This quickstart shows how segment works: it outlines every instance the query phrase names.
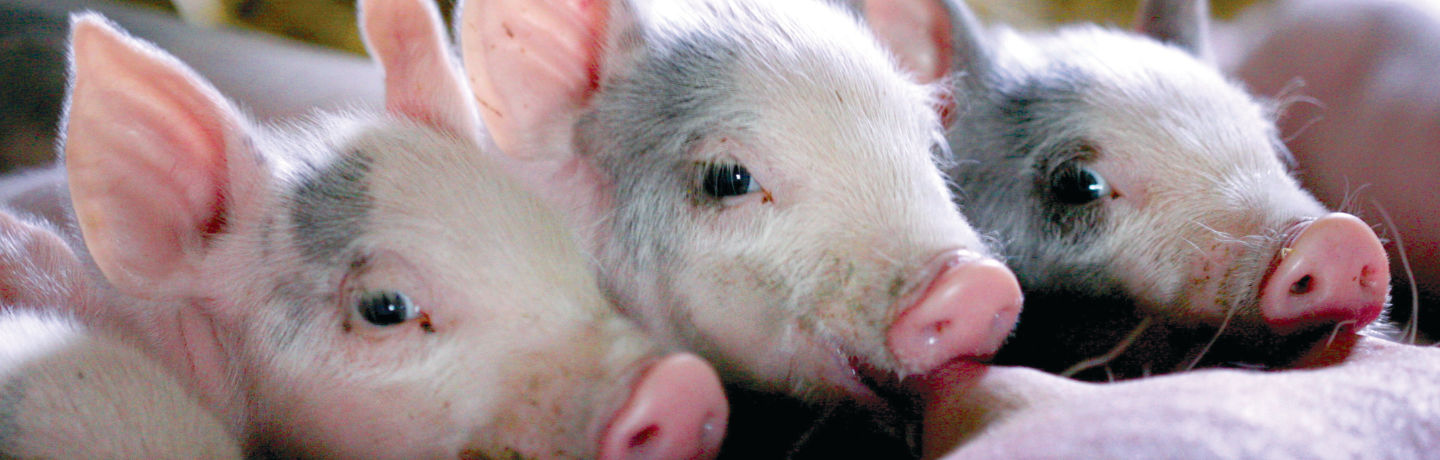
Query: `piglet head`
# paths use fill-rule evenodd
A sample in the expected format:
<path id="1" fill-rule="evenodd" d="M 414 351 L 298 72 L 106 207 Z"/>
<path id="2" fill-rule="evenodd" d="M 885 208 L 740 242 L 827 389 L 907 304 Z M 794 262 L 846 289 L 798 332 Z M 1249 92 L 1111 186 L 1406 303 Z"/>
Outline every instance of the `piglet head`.
<path id="1" fill-rule="evenodd" d="M 457 21 L 465 64 L 485 125 L 512 168 L 566 212 L 595 255 L 604 284 L 630 314 L 715 362 L 724 375 L 759 387 L 822 399 L 840 396 L 873 398 L 874 379 L 923 373 L 955 357 L 979 358 L 993 353 L 1012 327 L 1021 299 L 1013 276 L 992 258 L 953 205 L 937 166 L 945 147 L 935 109 L 937 92 L 906 77 L 852 15 L 824 2 L 686 1 L 637 3 L 629 0 L 534 3 L 502 0 L 465 1 Z"/>
<path id="2" fill-rule="evenodd" d="M 1282 343 L 1308 344 L 1342 326 L 1357 330 L 1378 319 L 1388 301 L 1389 273 L 1385 254 L 1373 230 L 1352 216 L 1330 212 L 1297 185 L 1286 167 L 1287 156 L 1273 122 L 1274 106 L 1257 100 L 1221 75 L 1208 60 L 1205 1 L 1156 1 L 1145 4 L 1134 33 L 1075 26 L 1047 36 L 1023 36 L 1007 30 L 985 35 L 965 20 L 969 54 L 956 54 L 957 120 L 951 129 L 951 145 L 960 157 L 953 178 L 978 227 L 1002 235 L 1007 259 L 1034 299 L 1018 338 L 1015 356 L 1067 359 L 1065 363 L 1018 362 L 1062 369 L 1076 363 L 1074 355 L 1052 351 L 1057 348 L 1099 357 L 1137 325 L 1158 324 L 1177 335 L 1142 340 L 1134 349 L 1180 347 L 1176 356 L 1192 363 L 1210 350 L 1206 345 L 1218 331 L 1241 352 L 1237 359 L 1263 361 L 1295 351 Z M 1157 372 L 1175 363 L 1144 363 Z M 972 17 L 955 1 L 960 16 Z"/>
<path id="3" fill-rule="evenodd" d="M 246 438 L 251 450 L 284 455 L 373 458 L 455 457 L 666 458 L 714 456 L 728 412 L 715 372 L 692 354 L 667 354 L 608 304 L 570 235 L 548 209 L 497 172 L 477 147 L 477 121 L 433 6 L 419 0 L 373 0 L 361 3 L 366 42 L 386 70 L 388 115 L 318 114 L 314 122 L 279 128 L 256 128 L 204 80 L 166 54 L 123 34 L 98 16 L 81 15 L 74 22 L 74 79 L 64 148 L 71 192 L 87 248 L 108 281 L 134 301 L 158 337 L 158 352 L 194 391 Z"/>

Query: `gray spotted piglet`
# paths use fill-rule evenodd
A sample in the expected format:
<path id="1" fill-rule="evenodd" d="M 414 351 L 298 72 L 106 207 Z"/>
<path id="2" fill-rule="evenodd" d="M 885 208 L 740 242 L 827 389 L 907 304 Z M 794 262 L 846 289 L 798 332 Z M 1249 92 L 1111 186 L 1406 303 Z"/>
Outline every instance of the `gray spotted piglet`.
<path id="1" fill-rule="evenodd" d="M 669 353 L 608 304 L 569 233 L 545 206 L 505 178 L 480 149 L 479 127 L 434 7 L 423 0 L 373 0 L 360 2 L 367 45 L 385 69 L 387 113 L 322 113 L 276 126 L 257 126 L 192 70 L 161 51 L 126 35 L 95 14 L 79 15 L 72 22 L 72 79 L 64 129 L 64 181 L 32 181 L 28 189 L 7 188 L 14 211 L 59 219 L 53 223 L 83 263 L 88 281 L 74 301 L 40 303 L 59 316 L 74 318 L 88 335 L 120 338 L 160 364 L 250 452 L 261 455 L 378 458 L 701 458 L 715 455 L 729 412 L 715 372 L 695 355 Z"/>
<path id="2" fill-rule="evenodd" d="M 485 124 L 510 168 L 564 212 L 589 246 L 605 287 L 629 313 L 657 332 L 711 360 L 727 380 L 754 389 L 801 396 L 811 401 L 855 400 L 882 404 L 898 377 L 925 373 L 952 359 L 982 359 L 992 354 L 1011 330 L 1022 301 L 1013 275 L 992 257 L 955 208 L 938 165 L 946 146 L 933 105 L 935 90 L 908 79 L 854 16 L 838 5 L 815 0 L 785 1 L 730 0 L 542 2 L 503 0 L 470 0 L 460 3 L 456 24 L 463 60 Z"/>
<path id="3" fill-rule="evenodd" d="M 1023 34 L 1007 29 L 983 30 L 961 0 L 936 0 L 935 15 L 914 22 L 918 37 L 942 37 L 931 45 L 953 51 L 947 59 L 914 69 L 931 78 L 953 71 L 954 104 L 948 137 L 956 159 L 952 183 L 968 217 L 981 232 L 994 235 L 1029 299 L 1015 336 L 997 358 L 1001 362 L 1076 372 L 1109 357 L 1109 370 L 1127 377 L 1186 368 L 1200 361 L 1283 365 L 1338 328 L 1361 330 L 1383 316 L 1388 300 L 1390 275 L 1384 249 L 1372 229 L 1353 215 L 1331 212 L 1300 188 L 1287 167 L 1288 156 L 1273 122 L 1276 104 L 1258 100 L 1221 75 L 1209 61 L 1206 1 L 1150 1 L 1142 8 L 1134 33 L 1093 26 L 1072 26 L 1047 34 Z"/>

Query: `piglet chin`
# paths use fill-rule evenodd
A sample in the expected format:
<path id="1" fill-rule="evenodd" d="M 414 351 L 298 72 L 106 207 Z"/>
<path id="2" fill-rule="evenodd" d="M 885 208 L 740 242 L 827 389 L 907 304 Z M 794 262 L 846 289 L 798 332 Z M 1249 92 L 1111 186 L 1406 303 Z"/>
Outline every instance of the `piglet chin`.
<path id="1" fill-rule="evenodd" d="M 903 377 L 896 373 L 873 365 L 859 358 L 849 356 L 847 360 L 848 378 L 841 381 L 833 381 L 846 391 L 852 399 L 877 411 L 896 413 L 904 413 L 916 408 L 915 404 L 921 400 L 928 399 L 931 395 L 968 387 L 981 377 L 990 366 L 977 358 L 960 358 L 941 365 L 926 374 Z"/>
<path id="2" fill-rule="evenodd" d="M 1363 336 L 1348 329 L 1340 329 L 1330 339 L 1321 341 L 1313 346 L 1309 351 L 1292 363 L 1290 367 L 1301 368 L 1315 368 L 1326 367 L 1342 363 L 1348 359 L 1356 349 Z"/>
<path id="3" fill-rule="evenodd" d="M 925 375 L 908 380 L 905 386 L 906 390 L 926 400 L 932 400 L 938 395 L 942 395 L 962 391 L 972 386 L 982 378 L 992 366 L 986 363 L 969 359 L 956 359 L 940 366 Z"/>

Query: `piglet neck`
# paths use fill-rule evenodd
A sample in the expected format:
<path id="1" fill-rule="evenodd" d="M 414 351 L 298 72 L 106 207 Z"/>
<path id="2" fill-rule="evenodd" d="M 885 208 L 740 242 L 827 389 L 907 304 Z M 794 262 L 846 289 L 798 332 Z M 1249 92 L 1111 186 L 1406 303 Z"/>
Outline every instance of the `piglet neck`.
<path id="1" fill-rule="evenodd" d="M 167 361 L 202 401 L 236 433 L 241 433 L 246 422 L 244 400 L 238 385 L 226 365 L 230 361 L 221 334 L 221 329 L 213 316 L 203 309 L 192 305 L 175 311 L 174 336 L 167 342 L 172 345 L 166 348 L 171 355 Z"/>

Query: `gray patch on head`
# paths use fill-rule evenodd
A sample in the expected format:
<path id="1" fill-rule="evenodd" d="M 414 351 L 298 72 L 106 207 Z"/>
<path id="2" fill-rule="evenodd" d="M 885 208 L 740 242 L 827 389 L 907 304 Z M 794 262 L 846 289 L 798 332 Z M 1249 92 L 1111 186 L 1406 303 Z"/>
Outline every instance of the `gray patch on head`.
<path id="1" fill-rule="evenodd" d="M 15 451 L 18 446 L 14 445 L 21 435 L 17 419 L 20 406 L 26 391 L 24 378 L 16 377 L 4 383 L 3 387 L 0 387 L 0 458 L 9 457 L 10 453 Z"/>
<path id="2" fill-rule="evenodd" d="M 1024 285 L 1056 281 L 1033 278 L 1082 278 L 1099 287 L 1109 270 L 1094 271 L 1093 264 L 1078 265 L 1073 254 L 1099 239 L 1104 219 L 1101 206 L 1057 203 L 1048 187 L 1055 168 L 1071 158 L 1103 155 L 1103 151 L 1084 151 L 1093 147 L 1075 128 L 1074 119 L 1088 103 L 1086 90 L 1092 86 L 1092 77 L 1082 69 L 1061 62 L 1033 73 L 997 72 L 982 84 L 956 88 L 962 104 L 958 119 L 948 134 L 957 160 L 951 172 L 956 196 L 971 222 L 981 233 L 997 236 L 998 248 Z"/>
<path id="3" fill-rule="evenodd" d="M 300 252 L 308 262 L 332 265 L 336 259 L 363 231 L 374 200 L 369 193 L 367 180 L 373 160 L 362 152 L 357 151 L 337 157 L 313 171 L 293 190 L 291 214 L 295 242 Z"/>
<path id="4" fill-rule="evenodd" d="M 667 268 L 678 265 L 679 248 L 686 244 L 684 216 L 694 215 L 695 161 L 690 155 L 695 142 L 723 127 L 740 127 L 735 120 L 751 118 L 725 102 L 734 96 L 733 85 L 727 78 L 737 57 L 733 44 L 727 43 L 718 32 L 697 32 L 661 43 L 648 43 L 629 70 L 606 79 L 592 107 L 577 124 L 576 142 L 582 155 L 592 155 L 601 173 L 613 184 L 615 211 L 608 222 L 615 236 L 603 250 L 607 260 L 629 263 L 629 270 L 605 270 L 601 272 L 654 274 L 654 278 L 642 281 L 656 291 L 672 285 Z M 634 283 L 613 278 L 601 281 L 609 288 Z M 615 292 L 622 298 L 637 295 L 623 290 Z"/>
<path id="5" fill-rule="evenodd" d="M 335 294 L 325 294 L 326 290 L 320 285 L 313 283 L 302 273 L 296 273 L 275 279 L 276 283 L 267 300 L 269 304 L 282 306 L 281 311 L 285 312 L 286 317 L 276 330 L 271 331 L 269 335 L 279 349 L 288 348 L 301 335 L 301 331 L 317 314 L 311 307 L 315 305 L 335 305 Z"/>

